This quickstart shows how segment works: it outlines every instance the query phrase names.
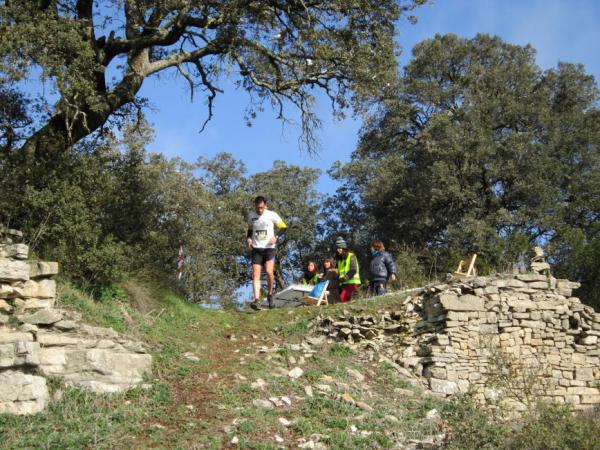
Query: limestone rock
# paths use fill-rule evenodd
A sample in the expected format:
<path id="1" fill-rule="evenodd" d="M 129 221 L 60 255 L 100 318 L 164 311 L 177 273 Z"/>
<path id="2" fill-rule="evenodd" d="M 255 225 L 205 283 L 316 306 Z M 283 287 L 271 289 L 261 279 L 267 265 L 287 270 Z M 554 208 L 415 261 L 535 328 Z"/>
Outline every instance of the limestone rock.
<path id="1" fill-rule="evenodd" d="M 356 404 L 356 406 L 364 411 L 369 412 L 373 411 L 374 409 L 373 407 L 362 401 L 357 401 Z"/>
<path id="2" fill-rule="evenodd" d="M 268 400 L 258 399 L 256 399 L 252 402 L 255 407 L 265 409 L 274 409 L 274 407 L 273 403 Z"/>
<path id="3" fill-rule="evenodd" d="M 364 381 L 365 377 L 365 376 L 355 369 L 349 368 L 347 370 L 348 375 L 355 379 L 356 381 L 360 382 Z"/>
<path id="4" fill-rule="evenodd" d="M 0 281 L 8 282 L 21 281 L 25 281 L 29 279 L 29 266 L 26 262 L 22 261 L 13 260 L 7 259 L 0 259 Z"/>
<path id="5" fill-rule="evenodd" d="M 36 309 L 50 309 L 54 307 L 56 302 L 55 298 L 42 298 L 44 299 L 36 298 L 30 298 L 23 301 L 24 302 L 18 306 L 18 311 L 26 311 Z"/>
<path id="6" fill-rule="evenodd" d="M 29 251 L 29 247 L 24 244 L 0 244 L 0 258 L 13 258 L 23 260 L 27 259 Z"/>
<path id="7" fill-rule="evenodd" d="M 527 282 L 546 281 L 548 279 L 546 275 L 541 275 L 537 273 L 529 273 L 527 274 L 520 274 L 516 275 L 516 279 L 519 280 Z"/>
<path id="8" fill-rule="evenodd" d="M 56 310 L 46 309 L 42 309 L 32 314 L 21 316 L 19 318 L 22 322 L 37 325 L 49 325 L 60 321 L 63 317 L 62 313 Z"/>
<path id="9" fill-rule="evenodd" d="M 441 294 L 440 297 L 440 302 L 446 310 L 453 311 L 484 311 L 484 302 L 483 298 L 473 295 L 463 295 L 459 297 L 455 295 L 447 294 Z"/>
<path id="10" fill-rule="evenodd" d="M 131 388 L 142 382 L 145 374 L 151 371 L 151 356 L 147 354 L 135 354 L 124 352 L 120 352 L 110 349 L 93 348 L 89 349 L 71 348 L 46 348 L 42 347 L 40 353 L 41 364 L 40 368 L 45 375 L 61 376 L 68 384 L 84 387 L 98 393 L 108 393 L 121 392 Z"/>
<path id="11" fill-rule="evenodd" d="M 446 395 L 450 395 L 454 394 L 458 392 L 458 385 L 454 381 L 443 380 L 432 378 L 429 381 L 430 388 L 433 392 L 442 394 Z"/>
<path id="12" fill-rule="evenodd" d="M 531 270 L 538 273 L 546 271 L 550 269 L 550 265 L 546 262 L 532 262 L 531 265 Z"/>
<path id="13" fill-rule="evenodd" d="M 295 379 L 299 378 L 303 375 L 304 371 L 299 367 L 295 367 L 295 368 L 288 372 L 288 376 L 293 379 Z"/>
<path id="14" fill-rule="evenodd" d="M 8 329 L 10 330 L 0 330 L 0 344 L 11 343 L 22 341 L 26 342 L 34 340 L 32 334 L 27 332 L 18 332 Z"/>
<path id="15" fill-rule="evenodd" d="M 10 343 L 0 344 L 0 368 L 8 368 L 22 366 L 38 366 L 40 361 L 39 358 L 40 348 L 39 343 L 30 341 L 16 341 Z"/>
<path id="16" fill-rule="evenodd" d="M 69 320 L 65 320 L 63 319 L 53 324 L 53 327 L 59 329 L 59 330 L 68 331 L 76 329 L 78 325 L 75 321 Z M 185 355 L 184 353 L 184 356 L 188 357 L 188 359 L 192 359 Z"/>
<path id="17" fill-rule="evenodd" d="M 45 378 L 10 370 L 0 373 L 0 414 L 27 415 L 36 414 L 44 409 L 49 399 L 49 394 Z"/>
<path id="18" fill-rule="evenodd" d="M 13 309 L 14 308 L 5 301 L 6 300 L 0 299 L 0 312 L 10 313 Z"/>
<path id="19" fill-rule="evenodd" d="M 432 409 L 427 412 L 425 416 L 426 419 L 432 421 L 436 421 L 441 419 L 441 416 L 438 410 L 436 409 Z"/>
<path id="20" fill-rule="evenodd" d="M 58 274 L 59 270 L 58 262 L 33 261 L 29 261 L 30 275 L 30 279 L 46 278 L 51 277 Z"/>
<path id="21" fill-rule="evenodd" d="M 56 284 L 54 280 L 43 279 L 38 281 L 30 280 L 25 281 L 20 289 L 20 293 L 19 297 L 26 298 L 38 298 L 42 299 L 47 298 L 56 298 Z"/>
<path id="22" fill-rule="evenodd" d="M 41 411 L 46 404 L 48 398 L 45 377 L 29 375 L 20 371 L 40 370 L 41 374 L 61 377 L 68 385 L 76 385 L 101 393 L 120 392 L 142 383 L 145 375 L 151 371 L 151 358 L 141 342 L 123 336 L 111 329 L 90 326 L 63 318 L 63 312 L 54 308 L 56 297 L 56 283 L 50 278 L 58 273 L 58 264 L 53 262 L 20 261 L 27 257 L 28 249 L 25 244 L 12 244 L 12 237 L 20 239 L 20 233 L 0 227 L 0 321 L 0 413 L 21 414 L 31 414 Z M 10 324 L 13 318 L 21 323 L 16 329 L 5 324 Z"/>
<path id="23" fill-rule="evenodd" d="M 0 283 L 0 298 L 2 299 L 6 299 L 11 298 L 14 291 L 13 287 L 9 284 L 4 284 Z"/>

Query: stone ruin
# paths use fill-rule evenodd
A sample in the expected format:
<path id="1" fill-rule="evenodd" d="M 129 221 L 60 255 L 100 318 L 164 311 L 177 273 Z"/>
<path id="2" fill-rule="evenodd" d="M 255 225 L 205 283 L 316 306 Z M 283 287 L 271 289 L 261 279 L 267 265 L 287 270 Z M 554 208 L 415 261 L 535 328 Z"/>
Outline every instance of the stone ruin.
<path id="1" fill-rule="evenodd" d="M 446 283 L 422 289 L 418 295 L 407 298 L 397 311 L 380 311 L 377 316 L 347 312 L 336 318 L 322 317 L 317 319 L 317 331 L 334 339 L 342 339 L 371 353 L 371 358 L 387 359 L 401 371 L 413 375 L 432 391 L 441 395 L 471 392 L 483 403 L 502 405 L 516 411 L 526 409 L 526 401 L 508 390 L 522 389 L 523 398 L 529 394 L 546 401 L 571 404 L 576 409 L 590 408 L 600 403 L 600 315 L 572 294 L 578 283 L 552 277 L 542 255 L 538 254 L 532 259 L 530 272 L 482 277 L 458 277 L 449 275 Z"/>
<path id="2" fill-rule="evenodd" d="M 22 415 L 39 413 L 50 401 L 46 377 L 58 377 L 67 384 L 86 388 L 98 393 L 107 393 L 124 391 L 141 383 L 145 374 L 151 371 L 151 357 L 140 342 L 121 335 L 111 329 L 90 326 L 73 319 L 75 314 L 56 308 L 57 292 L 54 277 L 58 272 L 58 263 L 28 260 L 29 247 L 22 242 L 22 232 L 0 226 L 0 414 L 5 413 Z"/>

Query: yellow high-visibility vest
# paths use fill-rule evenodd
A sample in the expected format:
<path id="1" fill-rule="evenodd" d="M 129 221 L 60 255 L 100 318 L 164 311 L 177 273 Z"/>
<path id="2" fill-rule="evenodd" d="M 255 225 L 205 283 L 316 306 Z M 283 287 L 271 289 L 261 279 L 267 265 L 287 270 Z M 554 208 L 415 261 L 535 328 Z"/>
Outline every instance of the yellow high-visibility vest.
<path id="1" fill-rule="evenodd" d="M 355 255 L 350 251 L 347 256 L 344 260 L 339 261 L 338 265 L 339 277 L 340 279 L 344 278 L 350 269 L 350 264 L 351 258 Z M 353 277 L 347 281 L 341 282 L 340 285 L 353 284 L 357 284 L 357 285 L 361 284 L 358 262 L 357 260 L 357 270 Z"/>

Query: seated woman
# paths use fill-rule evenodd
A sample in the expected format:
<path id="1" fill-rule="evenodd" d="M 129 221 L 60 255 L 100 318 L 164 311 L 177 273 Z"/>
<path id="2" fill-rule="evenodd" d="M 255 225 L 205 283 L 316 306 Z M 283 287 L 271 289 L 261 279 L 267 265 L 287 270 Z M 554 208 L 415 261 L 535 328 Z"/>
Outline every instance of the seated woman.
<path id="1" fill-rule="evenodd" d="M 315 261 L 308 261 L 301 283 L 305 285 L 315 285 L 319 280 L 319 276 L 317 272 L 317 267 Z"/>
<path id="2" fill-rule="evenodd" d="M 328 257 L 324 259 L 322 266 L 323 268 L 323 272 L 320 276 L 320 280 L 328 280 L 329 282 L 328 289 L 329 293 L 328 300 L 329 304 L 340 303 L 339 287 L 338 276 L 338 272 L 335 265 L 335 261 L 332 257 Z"/>

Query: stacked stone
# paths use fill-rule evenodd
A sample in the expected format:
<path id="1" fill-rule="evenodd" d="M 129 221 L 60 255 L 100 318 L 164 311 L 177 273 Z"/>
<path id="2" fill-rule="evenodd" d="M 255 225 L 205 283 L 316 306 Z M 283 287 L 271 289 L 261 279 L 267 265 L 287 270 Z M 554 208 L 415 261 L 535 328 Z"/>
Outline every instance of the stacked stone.
<path id="1" fill-rule="evenodd" d="M 546 261 L 533 261 L 531 273 L 517 275 L 450 279 L 449 283 L 432 287 L 423 297 L 422 319 L 414 327 L 415 342 L 403 350 L 399 362 L 427 380 L 431 390 L 446 395 L 473 390 L 477 391 L 481 400 L 494 400 L 498 393 L 485 387 L 491 359 L 497 350 L 525 367 L 536 368 L 543 399 L 561 403 L 572 403 L 578 410 L 600 403 L 600 391 L 597 384 L 600 379 L 600 315 L 572 295 L 572 290 L 578 288 L 580 284 L 564 280 L 557 280 L 549 275 Z"/>
<path id="2" fill-rule="evenodd" d="M 96 392 L 115 392 L 125 390 L 142 382 L 144 373 L 151 371 L 151 358 L 139 342 L 121 335 L 110 329 L 92 327 L 72 320 L 67 312 L 56 308 L 56 282 L 52 279 L 58 272 L 58 264 L 53 262 L 28 261 L 29 247 L 21 242 L 23 236 L 19 231 L 0 226 L 0 413 L 19 414 L 34 414 L 44 409 L 49 397 L 45 378 L 39 374 L 61 377 L 69 384 L 86 387 Z"/>
<path id="3" fill-rule="evenodd" d="M 395 336 L 407 330 L 406 318 L 406 314 L 400 311 L 392 311 L 380 310 L 376 315 L 370 314 L 354 314 L 349 311 L 345 311 L 340 315 L 335 318 L 329 317 L 320 317 L 316 320 L 319 327 L 319 332 L 325 334 L 331 338 L 344 340 L 349 343 L 385 341 L 387 336 Z"/>

